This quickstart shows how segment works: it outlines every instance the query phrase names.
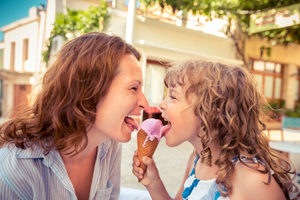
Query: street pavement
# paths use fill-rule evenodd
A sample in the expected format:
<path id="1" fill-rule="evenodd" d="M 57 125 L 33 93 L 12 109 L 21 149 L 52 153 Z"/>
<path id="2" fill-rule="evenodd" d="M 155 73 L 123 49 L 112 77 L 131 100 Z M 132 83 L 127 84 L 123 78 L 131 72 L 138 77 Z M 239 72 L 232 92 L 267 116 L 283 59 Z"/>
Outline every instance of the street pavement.
<path id="1" fill-rule="evenodd" d="M 188 158 L 193 149 L 192 145 L 190 143 L 186 142 L 176 147 L 169 148 L 165 143 L 165 139 L 162 138 L 153 157 L 155 161 L 160 174 L 160 176 L 165 185 L 166 188 L 170 195 L 176 195 L 177 192 L 181 184 L 185 169 Z M 137 179 L 132 173 L 132 159 L 134 152 L 137 148 L 136 135 L 136 130 L 132 134 L 132 138 L 130 142 L 123 144 L 122 156 L 121 171 L 121 187 L 132 188 L 144 190 L 146 189 L 139 183 Z M 297 173 L 300 173 L 300 154 L 296 153 L 290 153 L 289 157 L 295 166 Z M 273 141 L 279 140 L 280 135 L 277 131 L 270 132 L 271 137 Z M 297 182 L 300 181 L 299 175 L 294 181 L 300 190 L 300 184 Z M 294 139 L 300 141 L 300 133 L 298 137 L 293 136 Z M 290 135 L 285 137 L 290 138 Z"/>

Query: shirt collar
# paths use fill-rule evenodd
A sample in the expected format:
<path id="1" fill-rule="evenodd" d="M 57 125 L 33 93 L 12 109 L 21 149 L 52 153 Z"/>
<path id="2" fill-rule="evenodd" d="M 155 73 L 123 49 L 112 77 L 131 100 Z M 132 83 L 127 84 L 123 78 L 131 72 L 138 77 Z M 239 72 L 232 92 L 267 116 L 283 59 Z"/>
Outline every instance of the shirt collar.
<path id="1" fill-rule="evenodd" d="M 43 154 L 44 150 L 41 146 L 37 144 L 34 144 L 30 147 L 28 147 L 24 149 L 18 148 L 16 148 L 16 150 L 15 154 L 17 158 L 42 158 L 46 156 Z"/>
<path id="2" fill-rule="evenodd" d="M 16 148 L 16 153 L 15 153 L 17 158 L 46 158 L 46 160 L 51 159 L 49 158 L 53 156 L 52 154 L 55 152 L 58 153 L 57 151 L 53 150 L 50 151 L 48 155 L 44 155 L 44 149 L 38 144 L 33 144 L 31 148 L 22 149 L 20 148 Z M 101 157 L 105 155 L 111 145 L 112 141 L 112 139 L 106 139 L 103 143 L 98 146 L 98 154 L 101 148 L 106 152 L 100 153 L 103 154 Z M 48 160 L 47 162 L 49 162 Z"/>
<path id="3" fill-rule="evenodd" d="M 106 152 L 107 152 L 110 146 L 111 146 L 112 140 L 113 139 L 107 139 L 102 143 L 103 145 L 103 147 Z"/>

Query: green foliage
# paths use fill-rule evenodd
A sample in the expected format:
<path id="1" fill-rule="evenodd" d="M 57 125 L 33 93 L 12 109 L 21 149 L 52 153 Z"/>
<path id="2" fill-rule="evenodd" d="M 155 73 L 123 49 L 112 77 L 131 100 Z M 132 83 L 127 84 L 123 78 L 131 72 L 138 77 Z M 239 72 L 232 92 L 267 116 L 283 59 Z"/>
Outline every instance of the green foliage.
<path id="1" fill-rule="evenodd" d="M 272 119 L 277 119 L 279 120 L 282 115 L 289 117 L 300 117 L 300 102 L 296 104 L 295 108 L 294 110 L 286 109 L 285 106 L 285 101 L 283 100 L 279 100 L 281 101 L 272 101 L 268 102 L 268 105 L 266 105 L 264 110 L 266 115 L 267 115 Z"/>
<path id="2" fill-rule="evenodd" d="M 249 28 L 250 14 L 261 11 L 267 10 L 271 8 L 285 6 L 294 4 L 299 2 L 299 0 L 236 0 L 173 0 L 140 0 L 140 2 L 147 6 L 151 6 L 155 3 L 159 3 L 163 7 L 167 5 L 171 6 L 173 9 L 173 11 L 178 10 L 191 10 L 196 13 L 207 16 L 210 20 L 214 18 L 225 18 L 230 20 L 234 19 L 238 20 L 238 23 L 241 29 L 244 33 L 248 34 Z M 276 41 L 277 44 L 282 44 L 286 45 L 291 42 L 300 43 L 300 25 L 296 25 L 285 28 L 277 29 L 256 33 L 248 36 L 253 36 L 258 35 L 263 38 L 267 38 L 269 40 Z M 229 30 L 230 26 L 226 28 Z"/>
<path id="3" fill-rule="evenodd" d="M 280 116 L 284 114 L 285 112 L 285 102 L 284 100 L 281 100 L 277 101 L 271 101 L 267 103 L 269 104 L 265 105 L 264 111 L 265 113 L 270 119 L 277 120 L 279 121 L 280 120 Z"/>
<path id="4" fill-rule="evenodd" d="M 53 37 L 51 37 L 47 40 L 46 43 L 47 50 L 42 53 L 43 61 L 47 64 L 50 58 L 50 54 L 51 46 L 50 38 L 51 38 L 51 41 Z"/>
<path id="5" fill-rule="evenodd" d="M 294 110 L 286 110 L 285 112 L 285 116 L 292 117 L 300 117 L 300 103 L 297 103 Z"/>
<path id="6" fill-rule="evenodd" d="M 56 19 L 54 25 L 51 35 L 46 45 L 48 49 L 42 54 L 44 62 L 48 62 L 50 54 L 51 45 L 52 38 L 58 35 L 64 36 L 67 40 L 67 34 L 71 34 L 71 39 L 85 33 L 96 31 L 102 31 L 105 23 L 108 18 L 107 8 L 107 4 L 105 0 L 100 0 L 100 5 L 96 7 L 97 6 L 91 6 L 86 10 L 75 10 L 67 9 L 67 14 L 59 13 L 56 15 Z"/>

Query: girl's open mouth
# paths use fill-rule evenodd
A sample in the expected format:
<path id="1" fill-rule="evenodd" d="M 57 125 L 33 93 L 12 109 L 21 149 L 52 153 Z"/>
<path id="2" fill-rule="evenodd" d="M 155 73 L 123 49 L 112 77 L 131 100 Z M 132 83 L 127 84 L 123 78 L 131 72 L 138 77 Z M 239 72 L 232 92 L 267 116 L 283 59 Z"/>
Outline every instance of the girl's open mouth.
<path id="1" fill-rule="evenodd" d="M 171 128 L 171 124 L 170 121 L 167 125 L 163 126 L 162 130 L 161 128 L 161 133 L 162 137 L 166 135 L 170 129 Z"/>

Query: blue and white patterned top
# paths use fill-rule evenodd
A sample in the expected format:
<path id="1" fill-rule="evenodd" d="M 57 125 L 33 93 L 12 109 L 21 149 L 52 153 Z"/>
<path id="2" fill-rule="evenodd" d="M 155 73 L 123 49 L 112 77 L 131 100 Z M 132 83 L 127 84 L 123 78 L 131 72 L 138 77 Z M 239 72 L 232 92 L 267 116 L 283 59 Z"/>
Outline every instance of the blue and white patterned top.
<path id="1" fill-rule="evenodd" d="M 184 186 L 184 190 L 182 194 L 183 200 L 230 200 L 230 198 L 228 197 L 222 197 L 219 190 L 218 189 L 218 185 L 216 182 L 216 178 L 209 180 L 200 180 L 195 177 L 195 166 L 199 158 L 199 155 L 194 162 L 194 166 L 189 176 L 185 182 L 183 188 Z M 254 157 L 253 159 L 249 159 L 249 158 L 245 156 L 241 156 L 241 160 L 244 162 L 249 163 L 258 163 L 258 162 L 263 165 L 265 164 L 258 158 Z M 237 155 L 232 160 L 233 164 L 235 165 L 239 163 L 240 162 Z"/>
<path id="2" fill-rule="evenodd" d="M 32 148 L 21 149 L 14 146 L 8 147 L 4 147 L 0 149 L 0 200 L 52 200 L 56 199 L 73 200 L 77 200 L 77 198 L 73 186 L 59 152 L 55 150 L 50 151 L 48 155 L 44 155 L 42 147 L 34 144 Z M 118 200 L 120 189 L 120 174 L 121 150 L 122 148 L 120 143 L 111 139 L 108 139 L 98 146 L 97 156 L 94 169 L 92 184 L 91 186 L 89 200 Z"/>

